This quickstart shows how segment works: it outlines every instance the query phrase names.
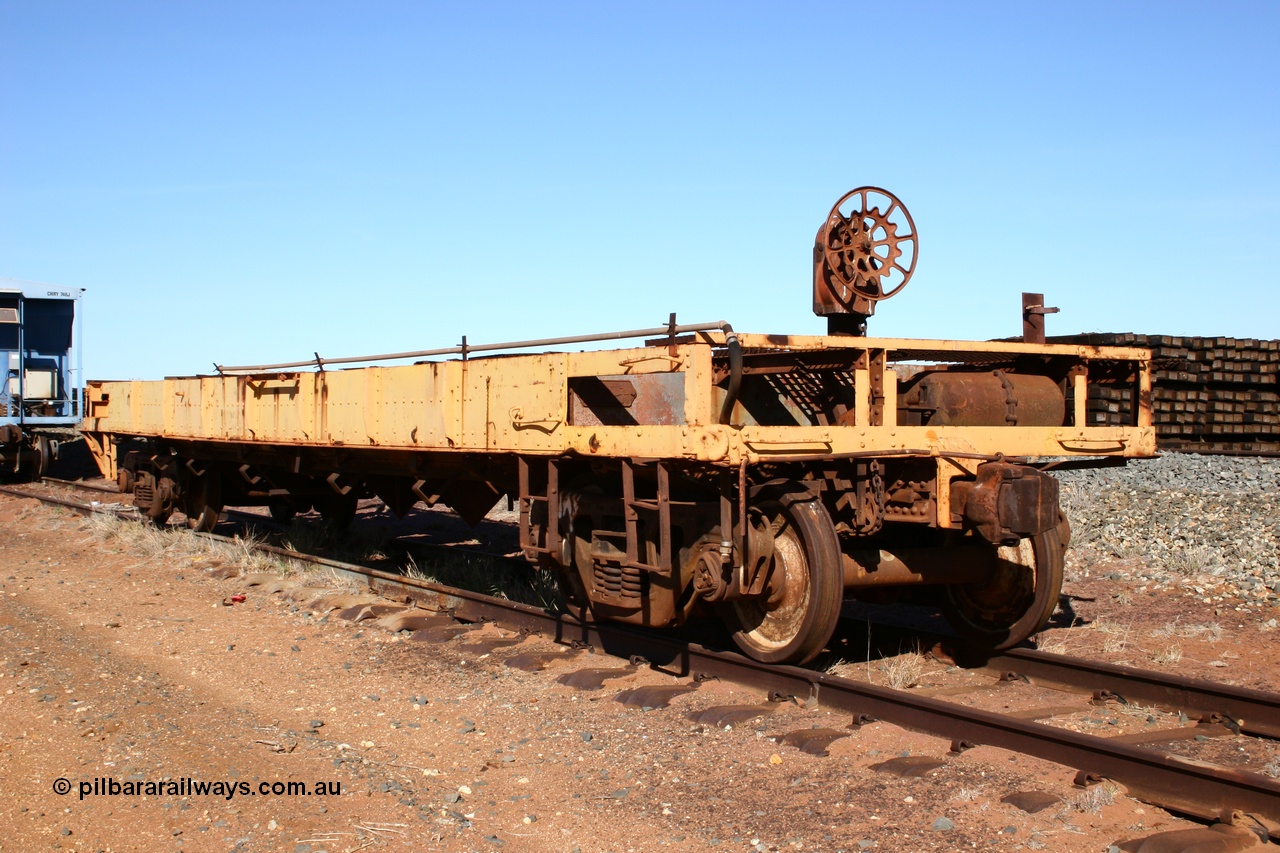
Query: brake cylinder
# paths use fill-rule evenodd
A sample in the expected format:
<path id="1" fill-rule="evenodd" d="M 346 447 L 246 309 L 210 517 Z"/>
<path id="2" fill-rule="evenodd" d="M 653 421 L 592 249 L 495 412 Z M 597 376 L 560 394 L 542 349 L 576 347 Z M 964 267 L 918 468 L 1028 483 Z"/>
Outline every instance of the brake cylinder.
<path id="1" fill-rule="evenodd" d="M 1065 398 L 1056 381 L 1049 377 L 996 370 L 982 373 L 931 371 L 916 376 L 899 395 L 899 424 L 906 425 L 949 426 L 1024 426 L 1051 427 L 1063 425 L 1065 414 Z"/>

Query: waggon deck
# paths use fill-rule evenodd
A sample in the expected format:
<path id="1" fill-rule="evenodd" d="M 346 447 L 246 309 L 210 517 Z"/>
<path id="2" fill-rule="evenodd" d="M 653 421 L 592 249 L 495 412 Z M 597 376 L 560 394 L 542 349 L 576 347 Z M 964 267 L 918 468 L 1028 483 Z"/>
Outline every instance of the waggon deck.
<path id="1" fill-rule="evenodd" d="M 854 398 L 852 426 L 820 422 L 797 405 L 790 408 L 789 424 L 760 424 L 739 404 L 726 424 L 718 422 L 725 396 L 723 356 L 726 334 L 716 330 L 683 337 L 677 343 L 585 352 L 542 352 L 334 370 L 287 371 L 88 383 L 86 433 L 186 440 L 455 453 L 502 453 L 686 459 L 730 465 L 815 456 L 980 454 L 1031 457 L 1086 455 L 1149 456 L 1156 450 L 1151 422 L 1149 352 L 1138 348 L 991 342 L 741 334 L 747 374 L 766 356 L 812 357 L 847 365 Z M 1065 426 L 903 426 L 896 423 L 898 372 L 909 362 L 995 366 L 1028 357 L 1072 366 L 1070 404 Z M 1085 416 L 1092 370 L 1115 374 L 1131 373 L 1135 399 L 1128 425 L 1089 426 Z"/>

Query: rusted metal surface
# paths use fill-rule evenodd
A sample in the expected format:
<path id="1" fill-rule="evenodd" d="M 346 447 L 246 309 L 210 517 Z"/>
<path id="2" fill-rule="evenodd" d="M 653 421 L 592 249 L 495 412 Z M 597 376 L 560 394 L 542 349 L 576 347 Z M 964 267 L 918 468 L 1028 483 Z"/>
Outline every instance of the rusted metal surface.
<path id="1" fill-rule="evenodd" d="M 58 485 L 62 485 L 90 491 L 97 491 L 107 493 L 118 493 L 118 488 L 114 486 L 106 486 L 93 483 L 49 477 L 42 477 L 41 482 Z"/>
<path id="2" fill-rule="evenodd" d="M 134 507 L 114 507 L 109 510 L 96 508 L 91 505 L 46 495 L 42 495 L 6 486 L 0 486 L 0 493 L 7 494 L 14 497 L 37 500 L 67 508 L 84 515 L 91 515 L 98 512 L 110 512 L 114 514 L 121 512 L 132 512 Z"/>
<path id="3" fill-rule="evenodd" d="M 653 635 L 606 624 L 583 624 L 560 620 L 555 632 L 562 641 L 586 642 L 620 656 L 642 654 L 658 669 L 681 677 L 699 673 L 750 686 L 772 694 L 817 698 L 822 706 L 870 716 L 939 736 L 1000 747 L 1054 761 L 1120 782 L 1138 799 L 1211 821 L 1231 808 L 1254 814 L 1270 821 L 1280 820 L 1280 782 L 1253 773 L 1187 762 L 1158 751 L 1109 743 L 1104 739 L 1037 723 L 1012 720 L 1007 717 L 871 685 L 859 684 L 803 669 L 762 665 L 733 654 L 712 652 L 694 645 L 684 645 Z"/>
<path id="4" fill-rule="evenodd" d="M 1280 821 L 1280 782 L 1255 773 L 1194 763 L 1156 751 L 1110 743 L 1106 740 L 1038 723 L 1014 720 L 1004 716 L 874 686 L 852 683 L 821 674 L 798 671 L 788 689 L 800 695 L 813 690 L 824 707 L 842 709 L 854 714 L 865 714 L 929 734 L 1003 748 L 1049 760 L 1122 783 L 1136 798 L 1206 819 L 1214 819 L 1226 809 L 1237 809 Z M 697 664 L 728 680 L 735 677 L 723 664 L 713 664 L 706 656 L 698 655 Z M 782 679 L 782 671 L 769 673 L 774 684 Z"/>
<path id="5" fill-rule="evenodd" d="M 1136 853 L 1244 853 L 1255 850 L 1259 851 L 1274 850 L 1274 846 L 1266 844 L 1259 838 L 1258 827 L 1247 825 L 1234 825 L 1230 823 L 1220 823 L 1208 827 L 1165 831 L 1124 843 L 1119 849 Z"/>
<path id="6" fill-rule="evenodd" d="M 1041 344 L 1046 343 L 1045 322 L 1046 314 L 1058 313 L 1059 309 L 1044 306 L 1044 294 L 1023 292 L 1022 297 L 1022 339 L 1024 343 Z"/>
<path id="7" fill-rule="evenodd" d="M 724 397 L 711 378 L 714 343 L 678 346 L 683 361 L 676 372 L 666 362 L 634 366 L 637 371 L 661 367 L 674 378 L 652 381 L 664 390 L 683 383 L 683 412 L 674 412 L 674 394 L 654 397 L 663 413 L 645 417 L 655 422 L 638 435 L 631 424 L 567 424 L 570 376 L 619 376 L 621 363 L 645 352 L 632 350 L 558 354 L 353 370 L 299 375 L 293 393 L 258 395 L 239 379 L 214 377 L 89 384 L 93 415 L 82 428 L 100 442 L 131 436 L 159 436 L 173 441 L 246 442 L 285 450 L 332 446 L 354 449 L 447 453 L 503 452 L 568 453 L 600 457 L 686 458 L 735 465 L 742 460 L 783 454 L 837 456 L 851 453 L 888 454 L 912 448 L 1018 456 L 1099 455 L 1150 456 L 1154 451 L 1154 432 L 1147 426 L 1004 426 L 1009 399 L 1001 387 L 998 430 L 986 431 L 959 426 L 899 424 L 896 406 L 884 405 L 881 425 L 869 423 L 874 397 L 871 371 L 855 371 L 853 397 L 867 401 L 866 418 L 852 425 L 811 423 L 792 417 L 780 423 L 719 424 L 717 411 Z M 884 396 L 897 391 L 897 374 L 882 373 Z M 973 345 L 950 353 L 958 358 L 977 354 Z M 991 344 L 992 356 L 1005 357 L 1008 345 Z M 1064 348 L 1063 359 L 1082 359 L 1076 348 Z"/>
<path id="8" fill-rule="evenodd" d="M 682 425 L 686 423 L 684 374 L 679 373 L 660 374 L 572 377 L 568 380 L 569 400 L 568 424 L 575 426 L 591 426 Z"/>
<path id="9" fill-rule="evenodd" d="M 919 374 L 904 385 L 899 394 L 899 423 L 906 425 L 956 426 L 1026 426 L 1059 427 L 1065 423 L 1065 398 L 1056 380 L 1048 376 L 1029 375 L 996 370 L 982 373 L 967 373 L 947 371 L 929 371 Z"/>
<path id="10" fill-rule="evenodd" d="M 1280 739 L 1280 695 L 1174 675 L 1151 672 L 1026 649 L 1016 649 L 992 658 L 986 664 L 991 670 L 1020 673 L 1039 685 L 1090 691 L 1106 690 L 1132 704 L 1151 705 L 1180 710 L 1192 718 L 1203 718 L 1215 714 L 1233 721 L 1244 733 Z"/>
<path id="11" fill-rule="evenodd" d="M 950 489 L 950 510 L 964 519 L 987 541 L 994 544 L 1006 543 L 1035 535 L 1057 527 L 1060 519 L 1058 482 L 1050 476 L 1034 468 L 1002 462 L 990 462 L 980 465 L 972 481 L 952 481 Z"/>
<path id="12" fill-rule="evenodd" d="M 874 187 L 860 187 L 842 196 L 831 209 L 815 240 L 814 261 L 813 309 L 816 314 L 827 317 L 833 334 L 865 334 L 865 320 L 874 313 L 876 302 L 892 297 L 904 287 L 913 274 L 918 256 L 918 240 L 910 214 L 898 199 L 886 190 Z"/>
<path id="13" fill-rule="evenodd" d="M 115 474 L 138 506 L 158 522 L 179 510 L 203 530 L 213 527 L 223 506 L 314 507 L 337 525 L 349 518 L 356 496 L 376 496 L 401 515 L 417 501 L 446 504 L 466 520 L 478 521 L 504 493 L 520 506 L 521 547 L 526 557 L 556 574 L 568 598 L 615 619 L 658 628 L 685 624 L 700 602 L 768 601 L 826 607 L 843 588 L 840 551 L 880 550 L 887 526 L 908 524 L 978 533 L 993 545 L 1036 534 L 1059 513 L 1047 479 L 1034 472 L 980 487 L 981 464 L 1053 456 L 1149 456 L 1153 433 L 1141 423 L 1097 429 L 1034 413 L 1042 400 L 1062 405 L 1053 376 L 1017 372 L 1021 364 L 1040 364 L 1086 388 L 1095 358 L 1139 376 L 1150 367 L 1139 352 L 1067 346 L 738 335 L 717 327 L 663 346 L 584 352 L 553 352 L 380 367 L 267 375 L 172 378 L 157 382 L 91 383 L 85 429 L 107 474 Z M 949 365 L 988 367 L 994 410 L 979 426 L 899 420 L 905 388 L 897 365 L 923 355 L 942 356 Z M 754 527 L 752 490 L 772 477 L 817 494 L 827 518 L 804 546 L 835 540 L 835 548 L 793 559 L 795 579 L 779 581 L 771 543 L 778 530 Z M 963 584 L 961 576 L 935 559 L 930 570 L 898 573 L 900 583 Z M 778 584 L 804 584 L 813 572 L 838 578 L 818 596 L 789 596 Z M 1011 618 L 1004 644 L 1017 643 L 1038 625 Z M 131 436 L 152 440 L 145 453 L 121 451 Z M 948 369 L 938 380 L 966 382 L 973 374 Z M 795 631 L 817 623 L 829 632 L 831 622 L 794 619 Z M 812 656 L 826 637 L 795 646 Z M 863 572 L 864 580 L 883 582 L 894 573 Z"/>
<path id="14" fill-rule="evenodd" d="M 669 643 L 660 637 L 605 625 L 581 625 L 567 629 L 565 636 L 606 647 L 613 654 L 644 654 L 658 669 L 682 676 L 699 672 L 773 693 L 804 698 L 813 697 L 824 707 L 872 717 L 938 736 L 999 747 L 1049 760 L 1122 783 L 1135 798 L 1208 820 L 1216 819 L 1224 810 L 1239 809 L 1273 821 L 1280 820 L 1280 782 L 1258 774 L 1188 762 L 1158 751 L 1110 743 L 1105 739 L 991 713 L 876 686 L 851 682 L 807 670 L 758 664 L 736 655 Z"/>
<path id="15" fill-rule="evenodd" d="M 990 549 L 978 547 L 963 547 L 950 549 L 926 548 L 883 550 L 855 550 L 847 549 L 842 552 L 844 585 L 846 590 L 868 587 L 930 583 L 935 584 L 980 582 L 991 574 L 993 556 Z"/>

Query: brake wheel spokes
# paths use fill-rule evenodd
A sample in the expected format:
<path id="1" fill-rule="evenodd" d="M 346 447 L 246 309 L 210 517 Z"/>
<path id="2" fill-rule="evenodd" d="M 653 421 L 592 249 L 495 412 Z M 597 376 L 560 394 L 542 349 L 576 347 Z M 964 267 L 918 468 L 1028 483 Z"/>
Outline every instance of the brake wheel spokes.
<path id="1" fill-rule="evenodd" d="M 828 217 L 825 238 L 822 242 L 825 264 L 832 283 L 842 285 L 842 301 L 849 301 L 857 295 L 872 302 L 888 298 L 902 289 L 913 274 L 917 255 L 916 232 L 910 214 L 896 197 L 884 190 L 874 187 L 861 187 L 847 193 L 833 207 Z"/>

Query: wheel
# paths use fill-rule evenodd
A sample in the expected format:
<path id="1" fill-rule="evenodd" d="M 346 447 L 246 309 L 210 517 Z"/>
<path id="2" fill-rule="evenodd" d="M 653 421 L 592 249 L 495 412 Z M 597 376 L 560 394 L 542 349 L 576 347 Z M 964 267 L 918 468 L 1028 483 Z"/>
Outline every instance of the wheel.
<path id="1" fill-rule="evenodd" d="M 947 619 L 964 640 L 979 649 L 997 651 L 1016 646 L 1042 629 L 1050 619 L 1057 605 L 1063 581 L 1064 556 L 1063 525 L 1033 537 L 1021 539 L 1016 545 L 993 547 L 994 572 L 990 580 L 980 584 L 954 584 L 943 587 L 942 610 Z"/>
<path id="2" fill-rule="evenodd" d="M 843 578 L 840 546 L 833 522 L 821 502 L 804 491 L 772 491 L 762 494 L 753 507 L 767 519 L 775 543 L 764 596 L 732 600 L 722 606 L 722 617 L 733 633 L 734 642 L 748 656 L 760 662 L 802 664 L 818 656 L 830 638 L 838 620 L 843 594 Z"/>
<path id="3" fill-rule="evenodd" d="M 271 500 L 268 504 L 269 513 L 272 519 L 279 524 L 290 524 L 297 512 L 297 507 L 291 498 L 277 498 Z"/>
<path id="4" fill-rule="evenodd" d="M 582 579 L 576 567 L 572 565 L 565 567 L 554 561 L 550 561 L 550 569 L 553 573 L 567 612 L 575 618 L 581 621 L 586 619 L 590 611 L 590 600 Z"/>
<path id="5" fill-rule="evenodd" d="M 193 480 L 188 487 L 188 493 L 185 497 L 183 510 L 187 517 L 187 527 L 198 532 L 212 532 L 220 520 L 221 503 L 220 494 L 220 483 L 216 469 L 211 471 Z"/>
<path id="6" fill-rule="evenodd" d="M 56 445 L 47 437 L 42 435 L 37 437 L 35 445 L 37 460 L 37 466 L 31 477 L 32 482 L 37 481 L 44 477 L 49 470 L 55 457 L 55 451 Z"/>
<path id="7" fill-rule="evenodd" d="M 205 505 L 187 516 L 187 526 L 191 529 L 198 532 L 213 532 L 220 518 L 220 512 L 211 506 Z"/>
<path id="8" fill-rule="evenodd" d="M 15 481 L 28 483 L 39 481 L 46 473 L 51 465 L 54 446 L 46 436 L 38 435 L 32 441 L 30 449 L 24 449 L 20 444 L 17 449 L 18 459 L 15 475 Z"/>
<path id="9" fill-rule="evenodd" d="M 555 576 L 567 612 L 575 618 L 584 621 L 590 617 L 591 603 L 586 580 L 594 571 L 591 544 L 593 536 L 593 521 L 589 511 L 578 512 L 584 501 L 589 504 L 600 499 L 604 492 L 599 485 L 580 479 L 560 490 L 559 526 L 563 539 L 561 552 L 546 561 Z"/>
<path id="10" fill-rule="evenodd" d="M 344 530 L 350 526 L 356 514 L 358 500 L 354 493 L 345 495 L 332 494 L 317 498 L 315 502 L 315 509 L 319 512 L 324 523 L 335 530 Z"/>
<path id="11" fill-rule="evenodd" d="M 162 527 L 168 522 L 174 511 L 177 500 L 175 496 L 178 492 L 178 488 L 174 479 L 166 473 L 152 478 L 150 482 L 152 486 L 152 494 L 149 506 L 145 510 L 148 517 L 155 526 Z M 135 486 L 135 496 L 138 490 Z"/>

